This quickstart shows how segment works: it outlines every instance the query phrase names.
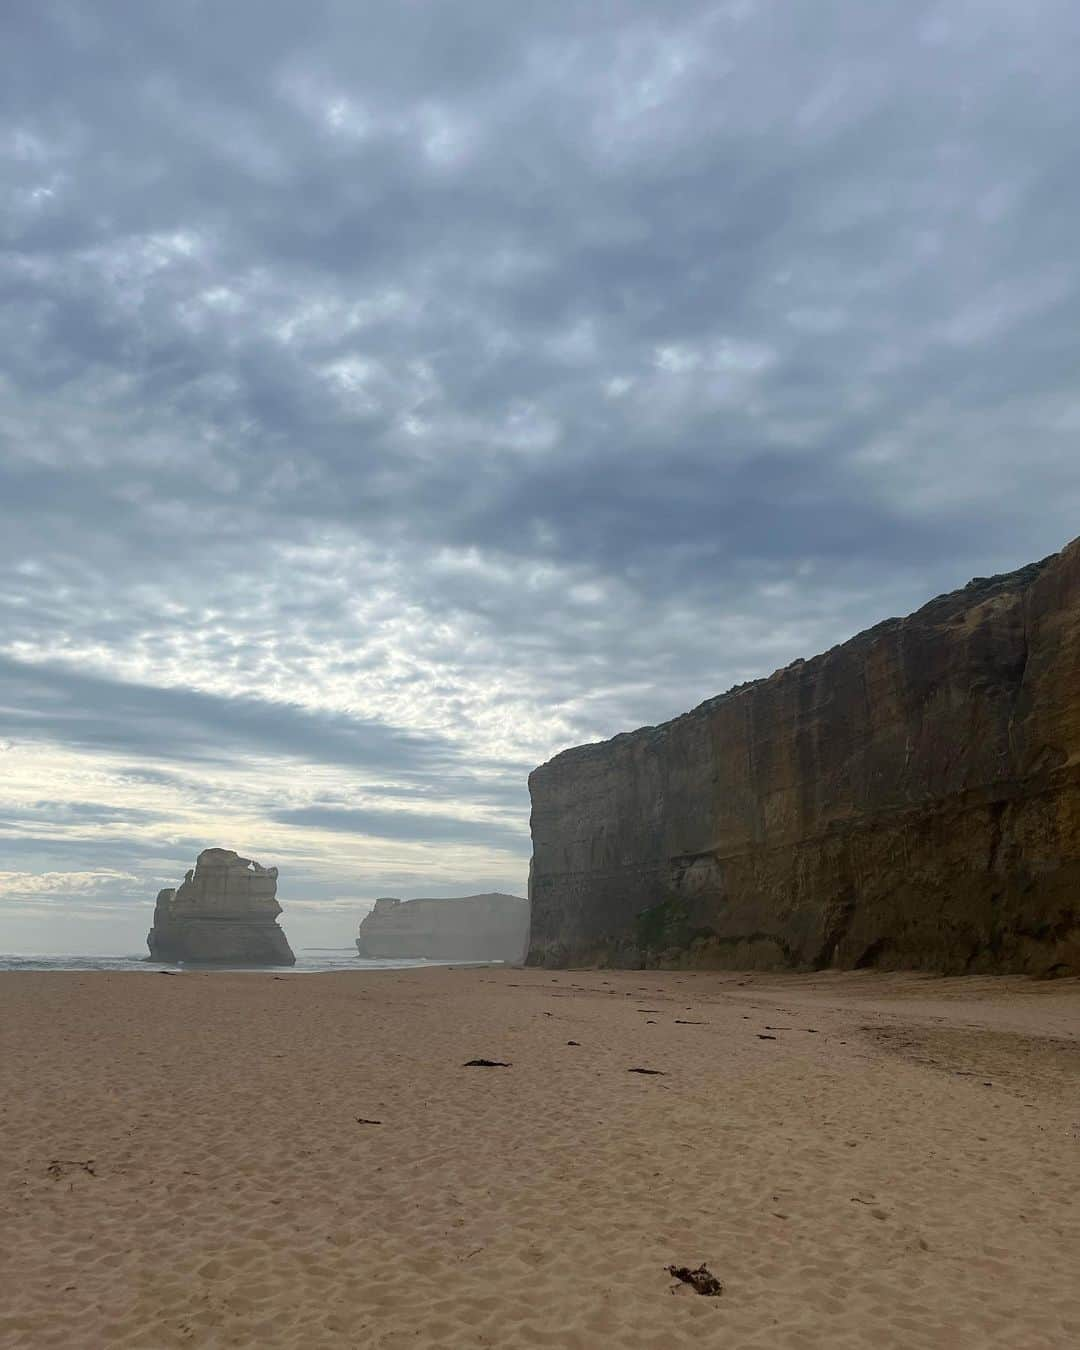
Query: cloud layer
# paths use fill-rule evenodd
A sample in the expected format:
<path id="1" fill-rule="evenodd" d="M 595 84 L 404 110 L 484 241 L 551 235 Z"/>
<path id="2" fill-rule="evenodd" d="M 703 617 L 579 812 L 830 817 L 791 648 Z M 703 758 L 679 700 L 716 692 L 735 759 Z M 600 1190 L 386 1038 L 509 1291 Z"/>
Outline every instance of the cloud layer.
<path id="1" fill-rule="evenodd" d="M 114 910 L 101 941 L 138 948 L 145 903 L 207 843 L 225 843 L 282 864 L 284 897 L 326 905 L 348 942 L 339 902 L 386 891 L 522 890 L 528 858 L 526 771 L 563 746 L 662 718 L 964 581 L 1045 555 L 1076 534 L 1080 522 L 1076 86 L 1080 14 L 1070 0 L 822 2 L 804 10 L 766 1 L 511 5 L 259 0 L 178 5 L 43 1 L 7 15 L 0 64 L 0 514 L 0 839 L 11 874 L 55 878 L 48 886 L 0 887 L 0 945 L 63 944 L 64 917 L 90 913 L 85 876 L 102 877 Z"/>

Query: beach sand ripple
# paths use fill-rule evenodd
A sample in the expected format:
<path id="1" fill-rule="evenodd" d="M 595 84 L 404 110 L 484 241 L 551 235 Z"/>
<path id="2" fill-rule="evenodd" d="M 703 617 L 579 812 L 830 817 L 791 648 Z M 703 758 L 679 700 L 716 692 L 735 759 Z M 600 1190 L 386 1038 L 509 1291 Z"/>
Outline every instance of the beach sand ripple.
<path id="1" fill-rule="evenodd" d="M 192 973 L 164 981 L 142 973 L 11 973 L 0 976 L 0 1286 L 0 1347 L 462 1347 L 659 1350 L 698 1347 L 1050 1350 L 1080 1344 L 1080 1017 L 1080 981 L 941 980 L 867 973 L 805 977 L 671 972 L 542 972 L 478 968 L 295 976 Z M 724 1287 L 719 1297 L 701 1297 L 667 1270 L 706 1264 Z M 505 1062 L 498 1070 L 464 1067 L 477 1058 Z"/>

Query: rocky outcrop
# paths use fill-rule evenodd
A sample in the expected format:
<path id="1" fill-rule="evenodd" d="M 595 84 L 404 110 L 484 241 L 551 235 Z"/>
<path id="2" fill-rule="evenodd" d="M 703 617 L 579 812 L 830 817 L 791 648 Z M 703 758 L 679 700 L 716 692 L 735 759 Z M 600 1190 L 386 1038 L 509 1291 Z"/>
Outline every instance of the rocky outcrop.
<path id="1" fill-rule="evenodd" d="M 158 893 L 153 925 L 147 938 L 151 960 L 168 962 L 208 962 L 234 964 L 291 965 L 296 961 L 285 935 L 276 921 L 282 910 L 276 899 L 277 867 L 266 868 L 229 850 L 210 847 L 199 854 L 195 868 L 189 871 L 178 889 L 165 889 Z"/>
<path id="2" fill-rule="evenodd" d="M 525 954 L 529 928 L 529 907 L 527 899 L 499 893 L 492 893 L 459 898 L 402 900 L 390 897 L 377 899 L 373 909 L 362 921 L 356 943 L 360 956 L 372 958 L 423 958 L 435 960 L 520 962 Z"/>
<path id="3" fill-rule="evenodd" d="M 903 619 L 889 620 L 826 653 L 713 699 L 667 724 L 566 751 L 532 773 L 531 963 L 685 964 L 730 967 L 915 967 L 952 972 L 1080 973 L 1080 543 L 1079 539 L 1061 553 L 1011 574 L 978 579 Z"/>

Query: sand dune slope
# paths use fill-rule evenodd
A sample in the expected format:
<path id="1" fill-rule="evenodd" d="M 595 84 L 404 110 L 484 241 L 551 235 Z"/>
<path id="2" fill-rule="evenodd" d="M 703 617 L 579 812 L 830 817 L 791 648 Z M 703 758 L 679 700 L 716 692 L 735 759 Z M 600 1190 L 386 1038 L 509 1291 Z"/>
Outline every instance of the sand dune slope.
<path id="1" fill-rule="evenodd" d="M 660 1350 L 682 1347 L 997 1347 L 1020 1350 L 1080 1345 L 1080 1016 L 1080 982 L 952 981 L 870 975 L 785 977 L 639 972 L 547 972 L 471 969 L 319 975 L 8 974 L 0 977 L 0 1286 L 0 1345 L 7 1347 L 595 1347 Z M 723 1281 L 723 1296 L 707 1299 L 672 1281 L 665 1267 L 703 1262 Z M 510 1068 L 463 1068 L 474 1056 L 510 1061 Z"/>

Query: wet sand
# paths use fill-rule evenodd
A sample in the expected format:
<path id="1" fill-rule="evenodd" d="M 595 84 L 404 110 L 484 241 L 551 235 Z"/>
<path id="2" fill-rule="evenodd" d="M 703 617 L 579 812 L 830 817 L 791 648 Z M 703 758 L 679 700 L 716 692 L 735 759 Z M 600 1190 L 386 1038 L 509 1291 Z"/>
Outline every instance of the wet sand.
<path id="1" fill-rule="evenodd" d="M 17 973 L 0 976 L 0 1345 L 7 1347 L 627 1347 L 905 1347 L 1074 1347 L 1080 1338 L 1080 983 L 851 974 L 808 977 L 668 972 L 549 972 L 477 968 L 317 975 Z M 721 1297 L 700 1297 L 664 1269 L 704 1262 L 724 1285 Z M 475 1057 L 511 1061 L 507 1068 L 463 1068 Z"/>

